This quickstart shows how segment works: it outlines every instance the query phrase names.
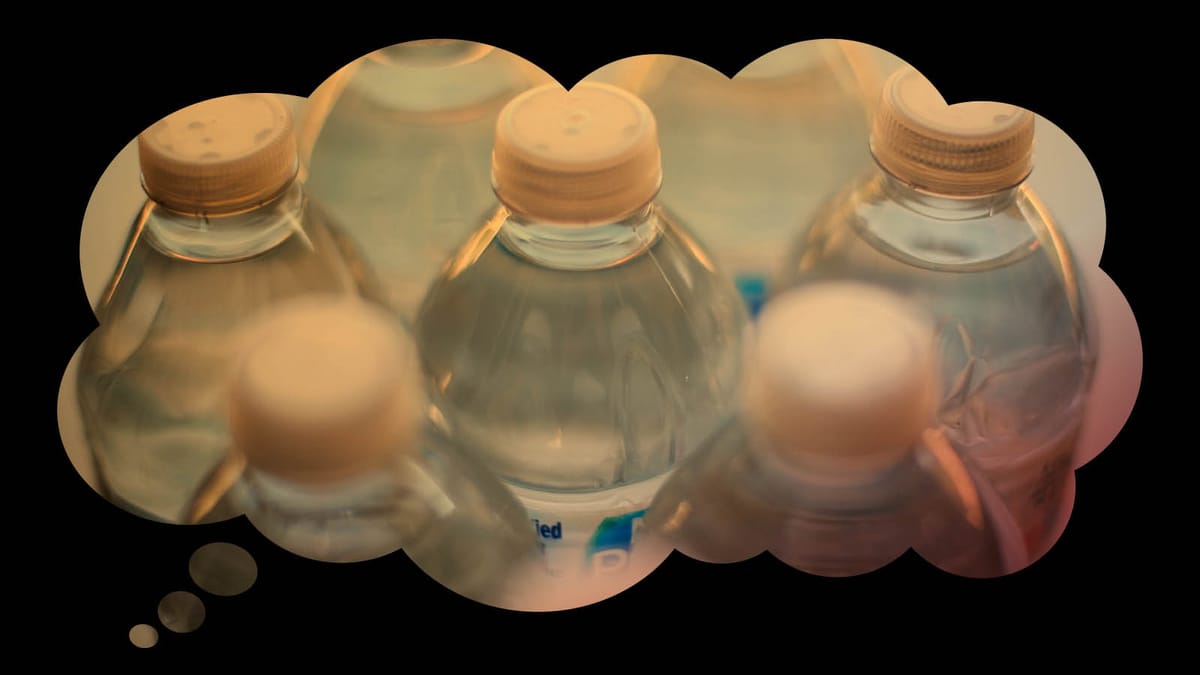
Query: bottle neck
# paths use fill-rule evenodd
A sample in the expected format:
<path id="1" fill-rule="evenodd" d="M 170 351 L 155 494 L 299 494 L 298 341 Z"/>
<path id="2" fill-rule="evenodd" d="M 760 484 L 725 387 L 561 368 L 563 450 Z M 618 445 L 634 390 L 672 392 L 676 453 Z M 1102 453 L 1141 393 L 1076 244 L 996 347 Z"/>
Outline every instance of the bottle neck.
<path id="1" fill-rule="evenodd" d="M 239 261 L 263 254 L 279 246 L 295 233 L 303 231 L 302 216 L 306 206 L 307 196 L 300 182 L 294 180 L 277 197 L 255 208 L 231 214 L 187 214 L 174 211 L 152 201 L 142 211 L 140 227 L 144 230 L 150 244 L 164 255 L 192 262 L 218 263 Z"/>
<path id="2" fill-rule="evenodd" d="M 577 224 L 544 222 L 534 217 L 509 212 L 496 237 L 508 251 L 532 263 L 546 268 L 575 271 L 604 269 L 617 266 L 637 257 L 654 245 L 660 236 L 662 228 L 654 204 L 648 204 L 629 217 L 617 222 L 594 224 Z"/>
<path id="3" fill-rule="evenodd" d="M 1012 207 L 1020 190 L 1020 184 L 998 192 L 966 196 L 955 196 L 943 195 L 922 191 L 900 180 L 880 166 L 880 172 L 883 192 L 895 203 L 924 216 L 944 221 L 967 221 L 991 217 Z"/>
<path id="4" fill-rule="evenodd" d="M 397 486 L 394 472 L 390 466 L 329 484 L 311 485 L 294 482 L 251 467 L 247 468 L 242 477 L 243 498 L 251 500 L 248 505 L 256 511 L 269 512 L 279 516 L 299 518 L 374 511 L 384 508 L 393 500 Z"/>

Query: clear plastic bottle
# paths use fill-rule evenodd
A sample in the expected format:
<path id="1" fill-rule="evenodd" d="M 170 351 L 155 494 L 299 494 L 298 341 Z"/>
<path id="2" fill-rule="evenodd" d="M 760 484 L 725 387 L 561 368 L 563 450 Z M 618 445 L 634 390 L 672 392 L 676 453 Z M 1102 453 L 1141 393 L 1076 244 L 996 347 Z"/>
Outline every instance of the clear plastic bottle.
<path id="1" fill-rule="evenodd" d="M 731 403 L 746 312 L 733 284 L 720 274 L 703 248 L 653 201 L 662 180 L 654 117 L 639 99 L 612 85 L 581 83 L 568 93 L 555 84 L 516 97 L 498 118 L 492 181 L 501 206 L 458 253 L 432 287 L 418 314 L 416 333 L 425 367 L 457 439 L 487 460 L 523 500 L 545 547 L 550 574 L 566 576 L 627 571 L 643 510 L 664 478 L 695 444 L 708 435 Z"/>
<path id="2" fill-rule="evenodd" d="M 197 521 L 211 504 L 225 502 L 244 514 L 269 540 L 301 556 L 328 562 L 356 562 L 384 556 L 402 548 L 431 577 L 460 594 L 486 603 L 500 597 L 523 565 L 535 560 L 539 550 L 522 506 L 502 483 L 476 459 L 460 451 L 438 428 L 439 414 L 428 406 L 411 337 L 394 316 L 375 305 L 347 296 L 313 296 L 285 302 L 247 326 L 239 339 L 239 359 L 228 397 L 232 450 L 223 465 L 230 468 L 199 491 L 189 515 Z"/>
<path id="3" fill-rule="evenodd" d="M 408 321 L 440 268 L 486 214 L 494 199 L 489 182 L 490 154 L 496 118 L 507 101 L 532 86 L 554 81 L 535 65 L 501 49 L 469 41 L 434 39 L 401 43 L 371 53 L 345 66 L 315 90 L 300 136 L 302 157 L 307 158 L 307 187 L 349 230 L 384 286 L 390 305 Z"/>
<path id="4" fill-rule="evenodd" d="M 770 275 L 783 261 L 797 222 L 811 217 L 830 193 L 858 175 L 872 161 L 867 147 L 873 98 L 886 75 L 901 64 L 898 59 L 870 45 L 833 39 L 804 41 L 773 50 L 754 61 L 732 78 L 694 61 L 662 54 L 633 57 L 608 65 L 587 78 L 624 87 L 646 101 L 662 125 L 661 138 L 665 179 L 659 202 L 678 215 L 711 250 L 718 264 L 734 279 L 753 316 L 769 294 Z"/>
<path id="5" fill-rule="evenodd" d="M 974 468 L 940 440 L 935 417 L 940 385 L 933 326 L 928 317 L 890 290 L 856 282 L 813 283 L 774 297 L 765 307 L 746 345 L 738 409 L 711 438 L 670 477 L 647 512 L 646 525 L 688 555 L 711 562 L 735 562 L 768 551 L 794 567 L 822 576 L 850 576 L 879 569 L 913 547 L 947 570 L 978 577 L 1009 573 L 1025 563 L 1025 548 L 1011 517 Z"/>
<path id="6" fill-rule="evenodd" d="M 135 222 L 127 246 L 98 310 L 99 326 L 83 346 L 78 387 L 85 427 L 105 495 L 119 506 L 150 519 L 179 523 L 189 497 L 228 448 L 222 395 L 230 356 L 229 335 L 248 317 L 277 300 L 314 291 L 372 295 L 370 273 L 355 254 L 355 250 L 296 179 L 298 164 L 291 111 L 280 98 L 270 95 L 236 95 L 201 102 L 166 117 L 137 138 L 144 189 L 149 198 Z M 237 515 L 214 513 L 214 519 Z"/>
<path id="7" fill-rule="evenodd" d="M 777 284 L 781 288 L 815 280 L 856 279 L 882 284 L 916 300 L 936 316 L 946 395 L 939 413 L 951 442 L 985 470 L 1021 525 L 1035 559 L 1049 547 L 1065 508 L 1063 485 L 1069 478 L 1094 356 L 1086 329 L 1084 293 L 1067 245 L 1040 201 L 1024 183 L 1032 168 L 1034 115 L 1013 106 L 981 102 L 947 105 L 929 82 L 907 67 L 886 81 L 870 140 L 875 166 L 831 201 L 801 236 Z"/>

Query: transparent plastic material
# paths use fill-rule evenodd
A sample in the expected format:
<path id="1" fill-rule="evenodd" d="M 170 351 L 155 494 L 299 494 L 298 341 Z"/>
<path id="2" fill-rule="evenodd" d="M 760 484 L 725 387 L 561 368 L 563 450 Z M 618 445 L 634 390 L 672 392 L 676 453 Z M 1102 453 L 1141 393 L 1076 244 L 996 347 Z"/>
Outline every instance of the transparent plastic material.
<path id="1" fill-rule="evenodd" d="M 732 79 L 702 64 L 672 56 L 639 56 L 605 66 L 587 79 L 620 85 L 644 99 L 659 119 L 665 183 L 658 201 L 677 215 L 712 252 L 718 264 L 734 279 L 752 314 L 757 313 L 769 292 L 770 275 L 783 261 L 787 245 L 794 236 L 796 223 L 808 220 L 828 196 L 872 163 L 867 147 L 870 113 L 879 84 L 901 61 L 877 48 L 841 40 L 814 40 L 783 47 L 755 60 Z"/>
<path id="2" fill-rule="evenodd" d="M 443 264 L 485 216 L 494 202 L 489 175 L 493 134 L 498 113 L 513 96 L 535 85 L 553 81 L 545 72 L 511 53 L 478 43 L 453 40 L 423 40 L 386 47 L 354 61 L 327 80 L 310 96 L 310 112 L 301 128 L 300 148 L 307 165 L 309 190 L 347 227 L 380 279 L 389 304 L 408 320 Z"/>
<path id="3" fill-rule="evenodd" d="M 1028 564 L 1027 550 L 1006 508 L 977 469 L 952 452 L 932 452 L 926 444 L 916 444 L 908 457 L 891 469 L 856 482 L 828 484 L 823 476 L 788 467 L 772 455 L 773 449 L 742 417 L 731 419 L 669 478 L 646 513 L 645 526 L 687 555 L 707 562 L 724 563 L 742 561 L 767 551 L 789 565 L 806 572 L 829 577 L 853 576 L 882 568 L 912 548 L 931 563 L 948 572 L 973 577 L 995 577 L 1012 572 Z"/>
<path id="4" fill-rule="evenodd" d="M 544 544 L 551 547 L 567 542 L 598 541 L 599 549 L 627 549 L 644 509 L 661 479 L 702 439 L 710 434 L 731 403 L 736 380 L 740 334 L 747 316 L 734 287 L 717 272 L 704 250 L 657 206 L 648 205 L 624 222 L 589 226 L 543 223 L 512 214 L 503 206 L 456 256 L 430 291 L 418 316 L 416 334 L 427 372 L 456 437 L 513 486 L 531 511 Z M 594 528 L 606 521 L 617 539 L 599 542 Z M 586 559 L 577 563 L 587 569 L 594 563 Z"/>
<path id="5" fill-rule="evenodd" d="M 939 414 L 949 441 L 983 470 L 1013 513 L 1035 558 L 1051 546 L 1063 508 L 1064 488 L 1072 473 L 1075 442 L 1080 430 L 1094 355 L 1086 330 L 1084 294 L 1066 243 L 1034 194 L 1023 184 L 996 193 L 952 198 L 918 191 L 877 167 L 834 198 L 803 233 L 776 283 L 780 289 L 817 280 L 856 279 L 882 284 L 916 300 L 936 316 L 946 395 Z"/>
<path id="6" fill-rule="evenodd" d="M 926 356 L 932 331 L 905 319 L 904 306 L 868 286 L 807 285 L 808 296 L 776 296 L 772 302 L 798 301 L 783 310 L 769 302 L 765 309 L 775 323 L 758 325 L 748 353 L 736 411 L 668 479 L 645 515 L 648 528 L 686 554 L 708 562 L 726 563 L 744 560 L 766 551 L 804 572 L 833 577 L 858 575 L 883 567 L 912 547 L 948 571 L 971 576 L 999 576 L 1027 564 L 1025 546 L 1010 515 L 977 470 L 946 445 L 933 419 L 937 362 Z M 840 316 L 829 310 L 831 302 L 853 307 Z"/>
<path id="7" fill-rule="evenodd" d="M 371 277 L 353 245 L 295 180 L 279 196 L 256 208 L 227 215 L 190 215 L 174 212 L 148 200 L 134 225 L 128 245 L 98 310 L 99 326 L 83 346 L 78 387 L 81 411 L 104 495 L 119 506 L 144 517 L 167 522 L 181 522 L 189 499 L 229 449 L 223 396 L 232 356 L 232 336 L 244 320 L 279 300 L 317 291 L 378 297 Z M 213 512 L 214 520 L 238 514 Z"/>
<path id="8" fill-rule="evenodd" d="M 455 592 L 483 602 L 503 597 L 516 571 L 536 558 L 536 542 L 519 501 L 478 460 L 460 451 L 439 429 L 440 414 L 427 404 L 410 336 L 396 320 L 378 306 L 342 296 L 311 296 L 282 304 L 246 328 L 230 390 L 229 413 L 232 447 L 221 467 L 197 493 L 188 511 L 191 522 L 202 519 L 212 504 L 243 513 L 269 540 L 301 556 L 328 562 L 356 562 L 384 556 L 402 548 L 425 572 Z"/>
<path id="9" fill-rule="evenodd" d="M 307 558 L 329 562 L 357 562 L 376 558 L 401 550 L 434 580 L 462 596 L 492 605 L 511 594 L 510 588 L 540 551 L 523 507 L 510 491 L 472 456 L 463 452 L 430 422 L 422 436 L 417 450 L 398 448 L 393 463 L 333 485 L 305 486 L 248 467 L 226 498 L 228 508 L 243 512 L 256 528 L 280 547 Z"/>
<path id="10" fill-rule="evenodd" d="M 729 404 L 738 365 L 738 345 L 747 314 L 735 290 L 691 235 L 653 201 L 662 181 L 656 122 L 646 103 L 616 86 L 584 81 L 569 91 L 552 83 L 515 97 L 497 117 L 491 181 L 499 206 L 443 269 L 418 311 L 415 332 L 437 406 L 444 412 L 455 437 L 511 485 L 525 505 L 545 551 L 546 572 L 572 581 L 605 573 L 604 586 L 646 566 L 635 550 L 642 513 L 664 475 L 705 435 Z"/>

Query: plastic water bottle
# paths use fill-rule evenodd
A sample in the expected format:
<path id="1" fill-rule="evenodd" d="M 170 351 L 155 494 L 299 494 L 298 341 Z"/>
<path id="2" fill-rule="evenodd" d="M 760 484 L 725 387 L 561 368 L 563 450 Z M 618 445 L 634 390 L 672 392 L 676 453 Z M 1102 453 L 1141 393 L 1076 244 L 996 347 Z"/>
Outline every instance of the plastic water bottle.
<path id="1" fill-rule="evenodd" d="M 650 55 L 631 57 L 606 66 L 587 78 L 622 86 L 645 100 L 660 122 L 665 182 L 659 202 L 676 213 L 711 250 L 718 264 L 733 278 L 753 316 L 770 294 L 770 276 L 783 262 L 797 222 L 810 218 L 826 199 L 844 183 L 855 178 L 872 161 L 867 148 L 873 99 L 886 76 L 902 62 L 876 47 L 842 40 L 810 40 L 775 49 L 750 63 L 732 79 L 703 64 L 674 56 Z"/>
<path id="2" fill-rule="evenodd" d="M 746 312 L 734 286 L 719 272 L 703 247 L 653 201 L 662 180 L 654 116 L 638 98 L 612 85 L 581 83 L 568 93 L 556 84 L 534 89 L 514 99 L 497 120 L 492 181 L 501 206 L 447 265 L 418 312 L 416 332 L 424 367 L 455 435 L 507 481 L 527 508 L 545 549 L 548 573 L 574 579 L 597 573 L 630 574 L 643 512 L 662 481 L 695 444 L 708 435 L 732 403 Z"/>
<path id="3" fill-rule="evenodd" d="M 532 86 L 554 81 L 534 65 L 509 52 L 474 42 L 438 39 L 406 42 L 375 51 L 344 67 L 315 90 L 301 133 L 301 154 L 307 161 L 309 190 L 349 229 L 383 284 L 390 305 L 409 321 L 427 289 L 447 259 L 479 223 L 494 200 L 489 181 L 491 145 L 496 119 L 505 103 Z"/>
<path id="4" fill-rule="evenodd" d="M 280 299 L 313 292 L 370 293 L 370 274 L 347 241 L 296 179 L 298 165 L 292 116 L 284 101 L 272 95 L 238 95 L 204 101 L 167 116 L 138 137 L 142 182 L 149 198 L 133 226 L 129 242 L 98 309 L 99 327 L 87 340 L 81 356 L 79 394 L 85 427 L 105 494 L 112 502 L 145 518 L 179 523 L 188 498 L 221 458 L 228 446 L 222 393 L 230 357 L 230 337 L 243 320 Z M 238 515 L 214 513 L 214 519 Z"/>
<path id="5" fill-rule="evenodd" d="M 471 456 L 460 451 L 438 428 L 439 415 L 428 404 L 411 339 L 396 318 L 376 305 L 346 296 L 315 296 L 288 301 L 247 326 L 239 338 L 239 357 L 228 395 L 232 450 L 225 463 L 231 470 L 202 489 L 193 504 L 190 518 L 195 521 L 211 503 L 230 502 L 269 539 L 297 555 L 328 562 L 356 562 L 384 556 L 402 548 L 424 571 L 450 589 L 482 602 L 498 597 L 522 566 L 535 558 L 538 550 L 522 506 L 496 477 Z"/>
<path id="6" fill-rule="evenodd" d="M 812 283 L 774 297 L 764 309 L 746 344 L 738 411 L 666 482 L 646 516 L 650 531 L 671 541 L 685 554 L 711 562 L 736 562 L 767 551 L 803 571 L 826 576 L 851 576 L 879 569 L 913 547 L 950 571 L 978 576 L 1001 575 L 1026 563 L 1024 545 L 1010 515 L 974 467 L 940 440 L 935 415 L 941 386 L 932 322 L 918 309 L 887 289 L 857 282 Z"/>
<path id="7" fill-rule="evenodd" d="M 886 81 L 870 141 L 875 163 L 867 174 L 832 200 L 801 236 L 781 276 L 780 288 L 813 280 L 858 279 L 885 285 L 917 301 L 936 317 L 945 380 L 939 414 L 952 443 L 985 470 L 1012 510 L 1035 559 L 1047 550 L 1065 513 L 1064 484 L 1069 480 L 1094 358 L 1086 328 L 1084 292 L 1066 243 L 1035 194 L 1023 183 L 1031 172 L 1035 117 L 1029 112 L 1009 105 L 979 102 L 948 106 L 929 82 L 907 67 Z"/>

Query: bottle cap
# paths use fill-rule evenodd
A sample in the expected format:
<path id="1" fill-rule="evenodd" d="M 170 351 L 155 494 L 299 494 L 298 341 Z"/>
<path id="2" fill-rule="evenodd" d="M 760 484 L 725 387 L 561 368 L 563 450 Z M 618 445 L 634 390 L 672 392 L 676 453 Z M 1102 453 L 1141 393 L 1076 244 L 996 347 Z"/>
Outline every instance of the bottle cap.
<path id="1" fill-rule="evenodd" d="M 994 193 L 1019 185 L 1031 173 L 1034 135 L 1034 117 L 1031 112 L 1011 105 L 991 102 L 967 102 L 948 106 L 930 82 L 910 66 L 896 72 L 886 80 L 872 130 L 871 149 L 879 165 L 902 181 L 927 192 L 952 196 L 974 196 Z"/>
<path id="2" fill-rule="evenodd" d="M 780 449 L 783 458 L 833 474 L 852 474 L 884 470 L 910 451 L 933 420 L 939 389 L 934 325 L 919 309 L 888 289 L 858 282 L 814 282 L 781 294 L 767 304 L 746 343 L 745 413 L 753 425 L 771 438 L 771 447 Z"/>
<path id="3" fill-rule="evenodd" d="M 143 185 L 148 196 L 169 209 L 186 213 L 229 213 L 253 207 L 278 195 L 295 177 L 298 167 L 292 115 L 284 102 L 276 96 L 265 94 L 249 94 L 222 97 L 195 104 L 170 115 L 153 125 L 137 138 Z"/>
<path id="4" fill-rule="evenodd" d="M 337 482 L 387 464 L 398 453 L 414 447 L 420 423 L 420 387 L 411 340 L 393 319 L 381 310 L 355 297 L 321 295 L 291 300 L 264 314 L 246 327 L 230 396 L 230 429 L 234 446 L 254 469 L 288 480 L 311 484 Z"/>
<path id="5" fill-rule="evenodd" d="M 496 126 L 492 175 L 493 186 L 500 201 L 515 213 L 551 222 L 590 224 L 617 222 L 631 215 L 654 199 L 661 185 L 661 162 L 655 118 L 645 103 L 631 93 L 611 85 L 585 81 L 568 92 L 556 83 L 532 89 L 513 99 L 501 112 Z"/>

